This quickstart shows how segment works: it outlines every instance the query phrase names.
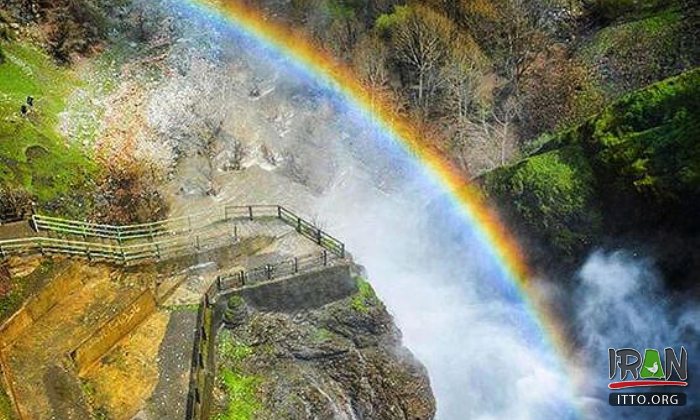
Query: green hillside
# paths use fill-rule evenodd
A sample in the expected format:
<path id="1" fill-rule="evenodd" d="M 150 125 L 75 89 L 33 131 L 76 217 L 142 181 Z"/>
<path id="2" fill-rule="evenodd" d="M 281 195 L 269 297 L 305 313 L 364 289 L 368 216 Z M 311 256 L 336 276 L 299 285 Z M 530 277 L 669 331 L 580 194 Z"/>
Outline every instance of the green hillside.
<path id="1" fill-rule="evenodd" d="M 697 240 L 697 234 L 692 227 L 696 225 L 695 217 L 700 213 L 700 87 L 700 69 L 696 69 L 627 95 L 584 123 L 572 129 L 539 139 L 537 150 L 516 164 L 495 170 L 482 177 L 481 181 L 488 194 L 503 206 L 514 224 L 523 232 L 536 238 L 531 249 L 543 252 L 557 252 L 573 261 L 594 246 L 600 246 L 611 235 L 652 239 L 644 234 L 646 230 L 676 232 L 690 240 Z"/>
<path id="2" fill-rule="evenodd" d="M 91 174 L 95 172 L 96 167 L 77 145 L 71 144 L 57 132 L 59 121 L 59 114 L 63 111 L 66 98 L 80 82 L 70 70 L 58 66 L 42 51 L 23 43 L 8 42 L 1 45 L 5 57 L 0 69 L 0 185 L 24 188 L 43 205 L 58 205 L 57 199 L 67 196 L 84 187 Z M 28 96 L 35 97 L 34 104 L 27 115 L 22 115 L 20 109 Z"/>

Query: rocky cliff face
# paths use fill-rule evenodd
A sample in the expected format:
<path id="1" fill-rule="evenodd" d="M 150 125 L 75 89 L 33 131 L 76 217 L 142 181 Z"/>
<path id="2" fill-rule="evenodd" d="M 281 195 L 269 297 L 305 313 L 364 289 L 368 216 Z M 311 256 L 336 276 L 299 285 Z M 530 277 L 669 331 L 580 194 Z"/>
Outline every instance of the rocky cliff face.
<path id="1" fill-rule="evenodd" d="M 325 419 L 427 419 L 435 417 L 435 403 L 425 368 L 401 344 L 401 334 L 384 306 L 375 295 L 370 285 L 359 277 L 348 277 L 353 287 L 346 296 L 315 307 L 292 307 L 288 305 L 272 308 L 261 305 L 260 292 L 255 296 L 243 294 L 230 297 L 224 320 L 224 326 L 217 338 L 217 374 L 212 408 L 213 418 L 242 418 L 271 419 L 292 418 Z"/>

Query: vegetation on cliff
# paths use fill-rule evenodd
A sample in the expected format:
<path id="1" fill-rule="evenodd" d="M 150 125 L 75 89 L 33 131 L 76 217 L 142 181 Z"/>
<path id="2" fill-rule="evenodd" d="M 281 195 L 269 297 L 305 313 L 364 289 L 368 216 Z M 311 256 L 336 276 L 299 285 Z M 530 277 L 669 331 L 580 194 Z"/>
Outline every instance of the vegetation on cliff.
<path id="1" fill-rule="evenodd" d="M 217 419 L 339 418 L 425 419 L 434 417 L 435 406 L 425 370 L 401 344 L 400 334 L 391 317 L 368 283 L 357 277 L 348 281 L 357 283 L 355 290 L 343 298 L 328 300 L 320 286 L 318 290 L 306 291 L 319 299 L 313 307 L 291 310 L 282 302 L 274 301 L 279 310 L 261 309 L 255 305 L 261 295 L 252 300 L 235 296 L 230 299 L 224 318 L 225 326 L 218 336 L 217 375 L 212 411 Z"/>
<path id="2" fill-rule="evenodd" d="M 661 226 L 689 240 L 697 236 L 695 215 L 700 211 L 700 146 L 697 141 L 700 136 L 700 68 L 652 85 L 624 97 L 577 127 L 540 139 L 537 150 L 519 163 L 487 173 L 481 180 L 488 194 L 498 201 L 527 236 L 538 238 L 541 245 L 555 255 L 562 255 L 574 260 L 590 249 L 591 243 L 604 244 L 604 238 L 614 235 L 637 235 L 642 232 L 658 230 Z"/>

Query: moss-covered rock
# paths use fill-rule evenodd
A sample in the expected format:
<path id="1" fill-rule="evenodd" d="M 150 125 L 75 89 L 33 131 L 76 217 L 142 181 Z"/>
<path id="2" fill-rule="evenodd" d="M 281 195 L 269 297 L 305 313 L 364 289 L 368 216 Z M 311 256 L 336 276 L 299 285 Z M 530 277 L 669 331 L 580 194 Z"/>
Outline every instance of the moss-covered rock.
<path id="1" fill-rule="evenodd" d="M 486 177 L 486 188 L 491 194 L 508 200 L 511 208 L 520 215 L 527 226 L 534 231 L 542 232 L 545 240 L 567 255 L 571 255 L 584 248 L 590 243 L 591 239 L 600 233 L 601 223 L 601 216 L 597 206 L 594 187 L 595 183 L 592 169 L 584 154 L 581 145 L 571 145 L 530 157 L 511 167 L 498 171 Z"/>
<path id="2" fill-rule="evenodd" d="M 597 0 L 595 10 L 606 20 L 605 24 L 595 31 L 583 42 L 574 55 L 575 60 L 585 69 L 588 75 L 579 88 L 576 97 L 578 115 L 590 116 L 589 109 L 601 106 L 601 101 L 617 100 L 621 95 L 683 72 L 698 64 L 697 51 L 691 14 L 682 5 L 682 1 L 672 0 L 629 1 L 625 0 Z"/>
<path id="3" fill-rule="evenodd" d="M 261 310 L 244 297 L 227 304 L 227 310 L 235 307 L 242 318 L 235 324 L 227 324 L 217 337 L 216 369 L 217 376 L 212 407 L 213 418 L 226 419 L 359 418 L 404 419 L 427 419 L 435 417 L 435 406 L 426 371 L 401 344 L 400 334 L 391 317 L 366 281 L 356 277 L 358 288 L 357 293 L 318 306 L 290 311 Z"/>
<path id="4" fill-rule="evenodd" d="M 656 244 L 662 231 L 696 242 L 700 225 L 696 217 L 700 212 L 700 91 L 700 69 L 696 69 L 625 96 L 579 126 L 541 139 L 535 152 L 518 164 L 493 171 L 481 178 L 486 193 L 499 202 L 511 217 L 514 224 L 550 252 L 573 261 L 593 245 L 599 245 L 610 238 L 633 237 L 633 242 Z M 677 249 L 674 258 L 694 260 L 692 252 L 687 249 Z"/>

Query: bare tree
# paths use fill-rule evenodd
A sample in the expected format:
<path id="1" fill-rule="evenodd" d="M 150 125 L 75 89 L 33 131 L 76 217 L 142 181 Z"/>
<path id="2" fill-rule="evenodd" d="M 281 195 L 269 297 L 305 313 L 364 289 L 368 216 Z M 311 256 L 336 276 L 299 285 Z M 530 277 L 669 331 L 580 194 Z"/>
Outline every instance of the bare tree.
<path id="1" fill-rule="evenodd" d="M 463 18 L 466 22 L 466 26 L 472 31 L 480 44 L 485 46 L 496 61 L 502 74 L 506 77 L 514 92 L 518 92 L 522 78 L 528 70 L 537 56 L 551 44 L 548 40 L 547 34 L 549 10 L 549 0 L 495 0 L 491 1 L 479 0 L 462 0 Z"/>
<path id="2" fill-rule="evenodd" d="M 387 45 L 375 36 L 369 35 L 362 38 L 358 43 L 353 53 L 353 66 L 358 76 L 362 82 L 368 89 L 372 97 L 372 106 L 374 107 L 377 99 L 381 100 L 388 95 L 389 87 L 390 75 L 388 67 L 389 55 Z"/>
<path id="3" fill-rule="evenodd" d="M 404 20 L 397 23 L 392 30 L 392 37 L 395 47 L 398 60 L 409 67 L 410 72 L 415 75 L 415 104 L 424 111 L 430 108 L 433 94 L 437 91 L 440 83 L 439 75 L 441 67 L 449 55 L 450 45 L 455 36 L 456 32 L 452 21 L 429 8 L 420 5 L 411 7 L 409 12 Z"/>

